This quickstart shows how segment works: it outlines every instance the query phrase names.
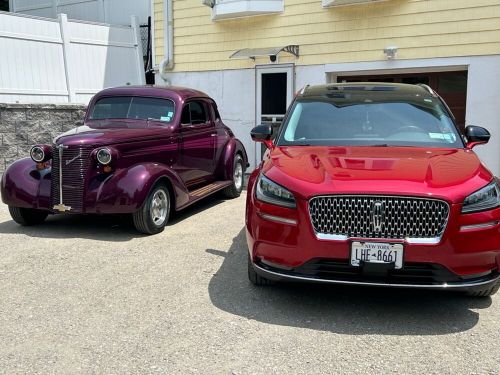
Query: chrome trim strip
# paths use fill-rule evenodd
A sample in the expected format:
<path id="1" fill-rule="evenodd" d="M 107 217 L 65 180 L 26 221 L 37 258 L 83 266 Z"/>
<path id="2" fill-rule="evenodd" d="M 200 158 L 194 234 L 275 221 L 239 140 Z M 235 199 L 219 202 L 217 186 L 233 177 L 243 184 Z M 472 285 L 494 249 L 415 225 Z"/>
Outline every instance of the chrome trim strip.
<path id="1" fill-rule="evenodd" d="M 376 238 L 354 237 L 350 237 L 343 235 L 333 235 L 329 234 L 315 233 L 317 239 L 321 240 L 340 241 L 356 240 L 365 241 L 369 241 L 382 242 L 386 241 L 395 242 L 405 242 L 409 244 L 435 245 L 440 243 L 442 237 L 428 238 L 410 238 L 408 237 L 403 239 L 383 238 Z"/>
<path id="2" fill-rule="evenodd" d="M 319 233 L 315 232 L 317 238 L 321 240 L 328 240 L 341 241 L 345 241 L 349 240 L 349 237 L 344 235 L 336 235 Z"/>
<path id="3" fill-rule="evenodd" d="M 460 227 L 460 232 L 475 231 L 473 230 L 487 229 L 492 228 L 496 226 L 500 223 L 500 220 L 479 224 L 469 225 L 465 225 Z"/>
<path id="4" fill-rule="evenodd" d="M 289 275 L 267 270 L 253 263 L 253 266 L 256 271 L 262 274 L 291 280 L 309 282 L 313 282 L 335 284 L 348 285 L 371 286 L 383 287 L 404 288 L 436 289 L 456 289 L 473 287 L 477 287 L 490 284 L 494 284 L 500 281 L 500 275 L 498 275 L 494 278 L 486 281 L 474 282 L 459 284 L 450 284 L 430 285 L 408 284 L 381 283 L 352 281 L 332 280 L 325 279 L 311 278 L 301 276 Z"/>
<path id="5" fill-rule="evenodd" d="M 63 172 L 62 168 L 63 160 L 63 150 L 68 148 L 68 146 L 63 144 L 61 144 L 57 146 L 57 147 L 59 151 L 59 188 L 60 200 L 59 204 L 54 206 L 53 209 L 61 212 L 70 211 L 72 207 L 64 205 L 63 200 Z"/>
<path id="6" fill-rule="evenodd" d="M 435 245 L 440 243 L 442 237 L 426 238 L 410 238 L 408 237 L 403 240 L 409 244 L 414 244 L 431 245 Z"/>
<path id="7" fill-rule="evenodd" d="M 271 221 L 280 223 L 284 224 L 293 225 L 297 225 L 297 220 L 285 218 L 277 216 L 267 214 L 259 213 L 259 216 L 264 219 Z"/>

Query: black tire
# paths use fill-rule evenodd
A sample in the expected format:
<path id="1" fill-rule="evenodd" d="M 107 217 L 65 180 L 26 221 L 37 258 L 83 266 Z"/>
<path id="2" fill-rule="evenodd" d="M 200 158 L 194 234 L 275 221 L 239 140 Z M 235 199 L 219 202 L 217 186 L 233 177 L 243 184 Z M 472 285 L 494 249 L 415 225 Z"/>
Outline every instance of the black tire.
<path id="1" fill-rule="evenodd" d="M 45 211 L 34 209 L 24 208 L 9 206 L 9 211 L 12 218 L 15 222 L 21 225 L 26 226 L 31 226 L 40 224 L 44 222 L 47 217 L 49 213 Z"/>
<path id="2" fill-rule="evenodd" d="M 483 298 L 492 296 L 496 293 L 497 293 L 500 288 L 500 283 L 498 283 L 494 286 L 491 286 L 487 288 L 481 290 L 477 290 L 468 292 L 467 293 L 468 296 L 473 297 Z"/>
<path id="3" fill-rule="evenodd" d="M 233 173 L 232 179 L 232 184 L 226 188 L 222 190 L 222 194 L 226 197 L 231 199 L 239 197 L 243 189 L 244 181 L 244 173 L 245 169 L 242 157 L 237 153 L 234 158 Z M 236 176 L 236 171 L 240 171 L 241 175 Z M 237 183 L 236 178 L 239 178 L 241 182 Z"/>
<path id="4" fill-rule="evenodd" d="M 256 286 L 267 286 L 275 284 L 275 282 L 271 280 L 269 280 L 257 274 L 253 266 L 252 260 L 251 259 L 249 255 L 248 257 L 248 277 L 251 283 Z"/>
<path id="5" fill-rule="evenodd" d="M 156 184 L 151 190 L 143 205 L 139 210 L 132 214 L 134 226 L 140 233 L 152 235 L 153 234 L 157 234 L 163 231 L 166 224 L 167 224 L 171 210 L 171 197 L 168 188 L 163 184 Z M 163 221 L 156 221 L 153 217 L 157 211 L 155 211 L 158 207 L 156 204 L 153 208 L 153 201 L 161 195 L 161 201 L 165 200 L 166 207 L 164 207 L 165 211 L 165 217 Z M 163 210 L 160 216 L 163 217 Z"/>

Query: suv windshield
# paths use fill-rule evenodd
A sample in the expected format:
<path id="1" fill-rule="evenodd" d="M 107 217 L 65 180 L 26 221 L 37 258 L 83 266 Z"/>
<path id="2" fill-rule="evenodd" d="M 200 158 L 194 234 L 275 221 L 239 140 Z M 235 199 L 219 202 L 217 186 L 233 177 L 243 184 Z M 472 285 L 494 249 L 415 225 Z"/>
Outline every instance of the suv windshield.
<path id="1" fill-rule="evenodd" d="M 168 99 L 164 99 L 147 97 L 135 97 L 120 96 L 116 97 L 107 97 L 99 99 L 95 104 L 89 119 L 95 120 L 110 119 L 128 119 L 155 120 L 165 122 L 171 122 L 174 115 L 174 102 Z"/>
<path id="2" fill-rule="evenodd" d="M 278 145 L 316 145 L 349 146 L 406 146 L 429 147 L 445 147 L 460 148 L 464 146 L 453 121 L 438 98 L 416 95 L 409 98 L 395 97 L 391 99 L 386 96 L 377 100 L 376 96 L 372 98 L 362 97 L 346 100 L 344 96 L 339 99 L 332 99 L 325 97 L 311 99 L 307 98 L 299 99 L 294 103 L 280 134 Z"/>

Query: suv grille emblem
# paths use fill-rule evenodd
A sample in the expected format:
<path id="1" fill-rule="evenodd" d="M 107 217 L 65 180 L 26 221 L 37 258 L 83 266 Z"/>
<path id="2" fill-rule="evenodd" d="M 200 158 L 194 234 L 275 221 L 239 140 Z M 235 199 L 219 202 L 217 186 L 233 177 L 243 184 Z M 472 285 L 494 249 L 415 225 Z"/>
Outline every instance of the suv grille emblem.
<path id="1" fill-rule="evenodd" d="M 373 229 L 375 232 L 380 233 L 382 230 L 384 221 L 385 211 L 385 206 L 384 202 L 380 201 L 375 201 L 373 204 L 371 216 L 372 221 Z"/>

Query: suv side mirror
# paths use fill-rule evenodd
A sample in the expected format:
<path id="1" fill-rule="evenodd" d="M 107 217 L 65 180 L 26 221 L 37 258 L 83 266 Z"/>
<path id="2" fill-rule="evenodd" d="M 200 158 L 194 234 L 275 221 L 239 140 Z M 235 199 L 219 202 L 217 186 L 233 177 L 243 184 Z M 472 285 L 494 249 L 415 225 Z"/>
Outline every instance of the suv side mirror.
<path id="1" fill-rule="evenodd" d="M 251 137 L 253 141 L 257 142 L 261 142 L 265 144 L 268 148 L 272 148 L 274 147 L 273 143 L 271 139 L 272 138 L 273 130 L 271 125 L 261 125 L 254 127 L 251 131 Z"/>
<path id="2" fill-rule="evenodd" d="M 465 131 L 465 135 L 467 140 L 467 148 L 471 149 L 477 145 L 489 143 L 488 142 L 490 138 L 490 134 L 488 130 L 482 127 L 476 126 L 471 125 L 466 127 Z"/>

